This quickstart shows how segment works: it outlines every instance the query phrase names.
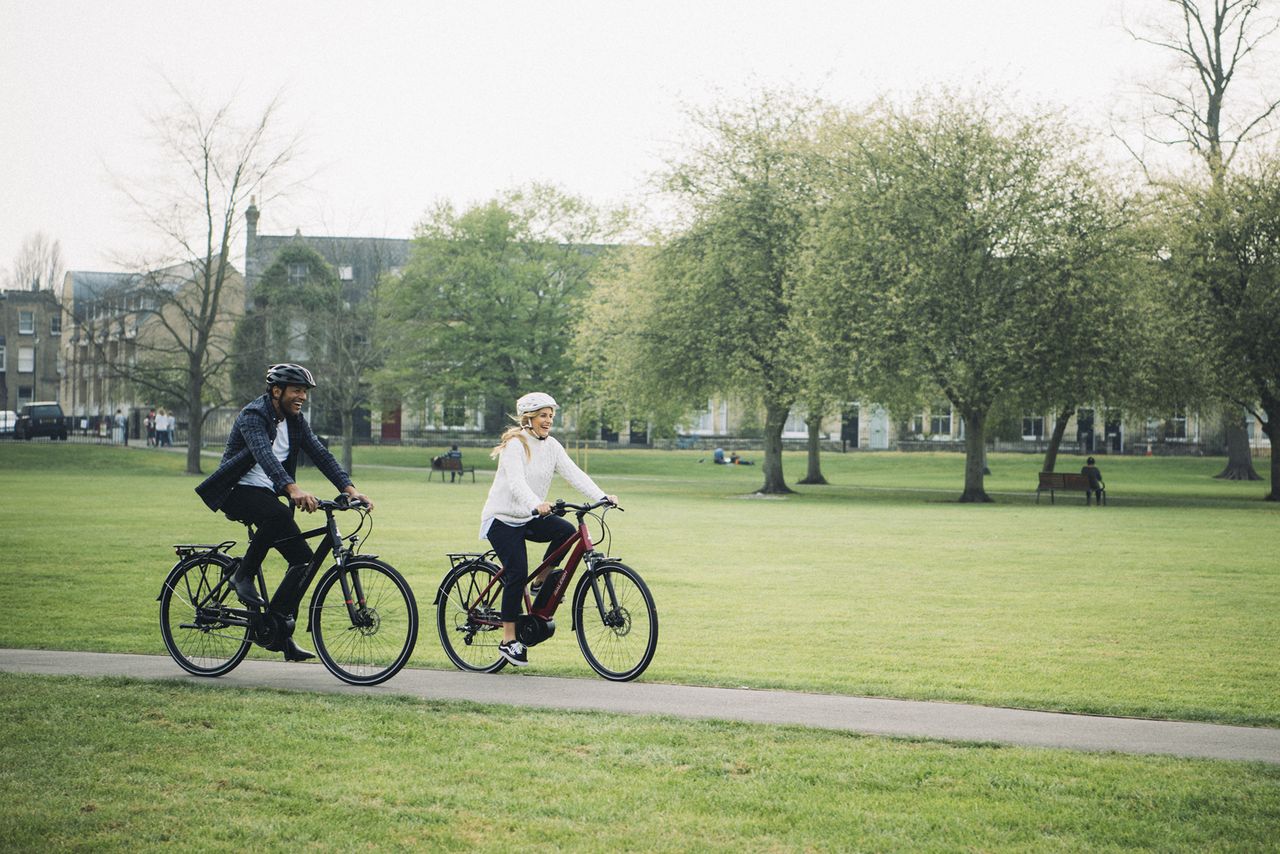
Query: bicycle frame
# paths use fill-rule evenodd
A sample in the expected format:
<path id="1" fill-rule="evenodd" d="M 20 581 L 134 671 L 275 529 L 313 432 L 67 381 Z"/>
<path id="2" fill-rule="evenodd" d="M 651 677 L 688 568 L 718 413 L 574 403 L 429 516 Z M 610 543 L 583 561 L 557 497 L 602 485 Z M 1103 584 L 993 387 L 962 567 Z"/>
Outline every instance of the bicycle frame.
<path id="1" fill-rule="evenodd" d="M 296 539 L 307 540 L 323 536 L 304 574 L 298 582 L 298 595 L 299 601 L 310 587 L 321 567 L 331 554 L 340 569 L 354 552 L 344 544 L 349 540 L 354 548 L 355 534 L 344 539 L 339 530 L 334 516 L 335 510 L 342 509 L 335 502 L 324 501 L 319 502 L 326 515 L 326 524 L 276 541 L 271 547 Z M 229 574 L 224 573 L 218 584 L 209 590 L 200 602 L 194 603 L 198 609 L 208 608 L 210 603 L 214 603 L 221 619 L 228 625 L 259 629 L 275 610 L 270 603 L 265 610 L 232 607 L 222 604 L 229 582 Z M 345 603 L 353 625 L 363 625 L 367 618 L 363 617 L 366 600 L 359 577 L 352 579 L 344 572 L 339 577 Z M 174 546 L 181 561 L 200 552 L 225 554 L 236 542 L 225 541 L 217 545 L 185 544 Z M 258 584 L 263 591 L 267 590 L 263 570 L 259 565 L 257 572 Z M 272 598 L 273 603 L 284 584 L 283 579 Z M 308 609 L 308 625 L 306 630 L 310 631 L 310 609 Z"/>
<path id="2" fill-rule="evenodd" d="M 556 565 L 568 553 L 568 558 L 546 602 L 535 610 L 533 601 L 527 589 L 523 592 L 526 610 L 530 614 L 544 620 L 551 620 L 563 600 L 575 573 L 585 556 L 589 565 L 596 559 L 602 556 L 594 551 L 594 545 L 587 527 L 585 517 L 589 511 L 579 510 L 574 512 L 578 523 L 576 532 L 542 561 L 529 577 Z M 479 594 L 478 601 L 485 601 L 506 570 L 500 566 L 500 570 Z M 476 622 L 483 625 L 501 626 L 501 620 L 477 617 Z M 493 552 L 488 552 L 483 555 L 455 555 L 460 558 L 485 557 Z M 597 591 L 597 603 L 601 602 Z"/>

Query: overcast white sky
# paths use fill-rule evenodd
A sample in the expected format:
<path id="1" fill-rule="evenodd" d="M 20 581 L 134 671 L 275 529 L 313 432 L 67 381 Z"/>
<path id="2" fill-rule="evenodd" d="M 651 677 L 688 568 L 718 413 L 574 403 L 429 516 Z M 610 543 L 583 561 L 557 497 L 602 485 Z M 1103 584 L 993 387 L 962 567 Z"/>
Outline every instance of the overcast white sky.
<path id="1" fill-rule="evenodd" d="M 315 174 L 304 192 L 262 211 L 262 233 L 321 232 L 406 237 L 433 202 L 445 198 L 464 206 L 534 180 L 549 181 L 604 205 L 634 199 L 683 133 L 682 107 L 744 97 L 763 87 L 796 87 L 854 107 L 884 93 L 986 81 L 1014 87 L 1023 98 L 1065 104 L 1082 120 L 1104 127 L 1108 108 L 1140 77 L 1150 79 L 1168 60 L 1132 41 L 1119 25 L 1121 7 L 1131 18 L 1153 8 L 1155 0 L 864 0 L 715 0 L 460 2 L 239 2 L 0 0 L 0 269 L 10 266 L 25 236 L 38 230 L 60 240 L 70 269 L 112 269 L 111 258 L 141 253 L 149 244 L 109 174 L 144 174 L 153 155 L 141 119 L 166 97 L 165 77 L 214 103 L 234 94 L 250 114 L 283 88 L 286 126 L 304 132 L 308 143 L 301 164 Z"/>

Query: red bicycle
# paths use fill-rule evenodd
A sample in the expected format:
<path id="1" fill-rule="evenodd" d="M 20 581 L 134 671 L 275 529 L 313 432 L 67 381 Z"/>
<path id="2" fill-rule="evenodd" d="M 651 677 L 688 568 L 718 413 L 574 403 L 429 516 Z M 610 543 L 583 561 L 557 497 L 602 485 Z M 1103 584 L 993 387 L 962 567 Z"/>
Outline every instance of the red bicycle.
<path id="1" fill-rule="evenodd" d="M 551 638 L 555 630 L 554 615 L 582 561 L 586 566 L 571 599 L 572 627 L 587 663 L 601 676 L 612 681 L 630 681 L 644 672 L 655 654 L 658 635 L 658 618 L 652 595 L 637 571 L 596 550 L 585 520 L 588 515 L 600 522 L 603 538 L 610 536 L 603 516 L 615 506 L 606 500 L 584 505 L 566 504 L 562 499 L 554 504 L 552 512 L 562 516 L 573 510 L 578 530 L 530 574 L 530 579 L 568 555 L 563 568 L 549 573 L 535 599 L 524 590 L 526 612 L 516 620 L 517 638 L 529 647 Z M 497 651 L 503 634 L 500 611 L 503 589 L 502 570 L 493 551 L 482 553 L 450 553 L 451 568 L 439 586 L 435 599 L 439 635 L 443 648 L 454 665 L 465 671 L 492 673 L 501 670 L 508 662 Z"/>

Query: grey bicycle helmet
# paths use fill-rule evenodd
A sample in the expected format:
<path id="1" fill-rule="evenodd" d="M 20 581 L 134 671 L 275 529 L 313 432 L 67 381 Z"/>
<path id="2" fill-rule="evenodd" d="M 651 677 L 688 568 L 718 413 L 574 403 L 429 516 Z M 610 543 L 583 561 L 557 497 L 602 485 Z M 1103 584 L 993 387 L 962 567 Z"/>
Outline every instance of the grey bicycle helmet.
<path id="1" fill-rule="evenodd" d="M 282 363 L 269 366 L 267 371 L 266 380 L 268 385 L 297 386 L 304 386 L 308 388 L 313 388 L 317 385 L 310 371 L 301 365 L 290 363 Z"/>

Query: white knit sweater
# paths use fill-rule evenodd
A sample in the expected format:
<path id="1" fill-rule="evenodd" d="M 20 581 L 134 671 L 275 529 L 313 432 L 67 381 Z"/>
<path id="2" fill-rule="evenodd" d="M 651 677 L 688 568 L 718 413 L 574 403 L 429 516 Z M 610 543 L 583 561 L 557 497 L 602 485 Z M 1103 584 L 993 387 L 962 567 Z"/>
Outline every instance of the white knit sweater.
<path id="1" fill-rule="evenodd" d="M 536 506 L 547 500 L 553 476 L 557 472 L 575 489 L 593 502 L 605 496 L 604 491 L 572 461 L 560 443 L 552 437 L 541 440 L 526 430 L 523 435 L 509 440 L 499 455 L 498 469 L 482 512 L 480 539 L 485 539 L 492 521 L 496 519 L 511 525 L 521 525 L 533 518 Z M 526 444 L 529 452 L 526 458 Z"/>

